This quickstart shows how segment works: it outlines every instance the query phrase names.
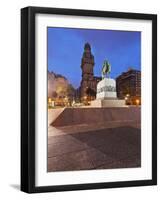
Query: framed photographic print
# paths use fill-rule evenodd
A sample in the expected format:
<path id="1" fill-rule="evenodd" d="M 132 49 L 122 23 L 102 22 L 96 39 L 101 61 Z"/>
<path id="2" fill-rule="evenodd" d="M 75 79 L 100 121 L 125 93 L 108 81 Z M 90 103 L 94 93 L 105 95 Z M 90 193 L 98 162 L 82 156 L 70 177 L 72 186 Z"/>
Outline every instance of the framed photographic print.
<path id="1" fill-rule="evenodd" d="M 29 193 L 42 192 L 75 190 L 122 187 L 156 185 L 157 181 L 157 16 L 153 14 L 145 14 L 69 9 L 33 7 L 28 7 L 21 10 L 21 190 Z"/>

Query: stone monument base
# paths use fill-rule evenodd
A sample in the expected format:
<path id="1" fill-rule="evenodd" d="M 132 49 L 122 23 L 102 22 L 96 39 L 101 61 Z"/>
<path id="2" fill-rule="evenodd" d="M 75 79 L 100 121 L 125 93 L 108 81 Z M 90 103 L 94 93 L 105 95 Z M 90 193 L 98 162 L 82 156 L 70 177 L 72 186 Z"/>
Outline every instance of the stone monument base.
<path id="1" fill-rule="evenodd" d="M 97 99 L 93 101 L 91 101 L 91 107 L 124 107 L 125 105 L 125 100 L 113 99 Z"/>

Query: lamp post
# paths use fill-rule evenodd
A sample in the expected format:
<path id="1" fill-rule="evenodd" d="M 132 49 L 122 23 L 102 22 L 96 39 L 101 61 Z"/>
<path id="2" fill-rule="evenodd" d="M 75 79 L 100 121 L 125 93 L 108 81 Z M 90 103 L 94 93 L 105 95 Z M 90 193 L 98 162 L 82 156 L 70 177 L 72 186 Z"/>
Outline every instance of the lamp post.
<path id="1" fill-rule="evenodd" d="M 68 106 L 68 97 L 66 95 L 65 100 L 65 106 Z"/>
<path id="2" fill-rule="evenodd" d="M 87 100 L 87 96 L 84 96 L 84 102 L 86 106 Z"/>
<path id="3" fill-rule="evenodd" d="M 125 97 L 126 104 L 129 104 L 127 105 L 131 104 L 130 99 L 130 94 L 126 94 Z"/>
<path id="4" fill-rule="evenodd" d="M 52 101 L 51 98 L 48 98 L 48 108 L 52 107 L 51 106 Z"/>
<path id="5" fill-rule="evenodd" d="M 140 102 L 139 99 L 136 99 L 136 105 L 138 106 Z"/>

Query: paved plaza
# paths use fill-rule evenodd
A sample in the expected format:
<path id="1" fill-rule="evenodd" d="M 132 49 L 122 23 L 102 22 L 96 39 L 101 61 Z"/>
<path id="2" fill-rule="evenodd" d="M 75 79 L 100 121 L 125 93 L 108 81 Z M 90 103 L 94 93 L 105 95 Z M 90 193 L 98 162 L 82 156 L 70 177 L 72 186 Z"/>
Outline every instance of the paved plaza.
<path id="1" fill-rule="evenodd" d="M 140 124 L 132 121 L 128 120 L 123 122 L 117 121 L 106 124 L 105 123 L 91 124 L 83 124 L 72 126 L 57 127 L 49 126 L 48 129 L 48 172 L 57 171 L 65 171 L 99 169 L 131 168 L 141 167 L 141 133 Z"/>

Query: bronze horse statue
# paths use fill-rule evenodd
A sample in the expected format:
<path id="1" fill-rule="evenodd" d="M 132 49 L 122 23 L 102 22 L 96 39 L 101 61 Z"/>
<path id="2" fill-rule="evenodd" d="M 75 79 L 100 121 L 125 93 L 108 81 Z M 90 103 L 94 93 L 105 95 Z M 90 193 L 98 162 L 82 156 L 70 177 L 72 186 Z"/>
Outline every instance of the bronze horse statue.
<path id="1" fill-rule="evenodd" d="M 109 60 L 105 60 L 103 64 L 102 71 L 102 79 L 104 79 L 108 73 L 108 77 L 109 79 L 109 75 L 111 71 L 111 66 L 109 62 L 107 61 Z"/>

